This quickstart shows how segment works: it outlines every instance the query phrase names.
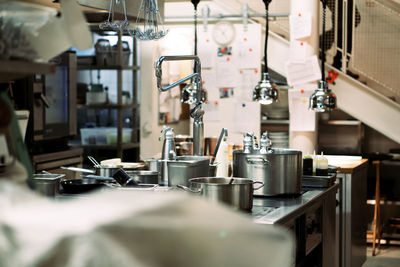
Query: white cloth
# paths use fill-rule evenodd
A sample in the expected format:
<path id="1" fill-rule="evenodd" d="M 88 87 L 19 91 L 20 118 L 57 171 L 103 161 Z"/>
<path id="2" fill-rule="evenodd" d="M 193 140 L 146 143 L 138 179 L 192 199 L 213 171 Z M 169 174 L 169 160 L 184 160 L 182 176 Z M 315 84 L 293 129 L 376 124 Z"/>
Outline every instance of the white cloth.
<path id="1" fill-rule="evenodd" d="M 0 180 L 0 266 L 5 267 L 52 266 L 75 267 L 88 266 L 103 267 L 116 266 L 121 267 L 130 266 L 231 266 L 290 266 L 294 258 L 294 245 L 289 232 L 273 225 L 256 225 L 247 215 L 181 192 L 144 192 L 121 190 L 94 193 L 88 197 L 78 198 L 64 201 L 47 199 L 5 180 Z"/>

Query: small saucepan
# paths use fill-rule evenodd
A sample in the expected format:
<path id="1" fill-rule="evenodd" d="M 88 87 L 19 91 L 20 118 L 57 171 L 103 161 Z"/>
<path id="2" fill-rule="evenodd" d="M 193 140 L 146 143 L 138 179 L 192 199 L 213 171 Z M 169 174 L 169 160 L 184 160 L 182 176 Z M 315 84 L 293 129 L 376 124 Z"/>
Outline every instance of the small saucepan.
<path id="1" fill-rule="evenodd" d="M 199 194 L 212 201 L 221 202 L 225 203 L 236 209 L 247 211 L 251 211 L 253 204 L 253 194 L 254 190 L 257 190 L 264 186 L 264 183 L 259 181 L 253 181 L 252 179 L 231 177 L 201 177 L 199 178 L 195 178 L 189 179 L 190 188 L 180 185 L 177 186 L 177 187 L 193 193 Z M 260 184 L 255 189 L 254 185 L 256 184 Z"/>

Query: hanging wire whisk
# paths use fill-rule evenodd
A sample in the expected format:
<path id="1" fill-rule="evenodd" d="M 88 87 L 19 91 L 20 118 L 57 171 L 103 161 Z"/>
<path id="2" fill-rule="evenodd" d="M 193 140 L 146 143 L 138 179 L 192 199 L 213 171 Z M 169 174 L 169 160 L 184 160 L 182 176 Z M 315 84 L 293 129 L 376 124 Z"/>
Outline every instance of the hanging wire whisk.
<path id="1" fill-rule="evenodd" d="M 129 25 L 130 24 L 127 18 L 126 9 L 126 0 L 111 0 L 110 3 L 108 18 L 107 20 L 99 24 L 99 28 L 103 30 L 111 29 L 115 31 L 119 31 L 123 32 Z M 119 5 L 122 1 L 122 5 L 124 14 L 124 20 L 120 21 L 118 21 L 114 20 L 114 14 L 115 10 Z"/>
<path id="2" fill-rule="evenodd" d="M 168 29 L 164 29 L 162 19 L 158 7 L 157 0 L 142 0 L 142 2 L 137 16 L 135 28 L 133 29 L 128 29 L 129 34 L 141 40 L 152 40 L 159 39 L 163 37 L 168 33 Z M 139 27 L 139 22 L 143 22 L 143 27 Z"/>

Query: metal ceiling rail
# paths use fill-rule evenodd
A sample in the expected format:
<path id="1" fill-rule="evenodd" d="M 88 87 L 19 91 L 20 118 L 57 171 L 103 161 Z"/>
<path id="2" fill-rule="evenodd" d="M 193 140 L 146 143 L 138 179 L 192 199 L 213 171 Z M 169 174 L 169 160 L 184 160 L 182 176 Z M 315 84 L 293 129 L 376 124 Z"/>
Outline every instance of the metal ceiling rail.
<path id="1" fill-rule="evenodd" d="M 206 18 L 210 19 L 214 19 L 231 18 L 244 18 L 243 14 L 219 14 L 215 15 L 211 15 Z M 182 19 L 188 19 L 193 20 L 193 16 L 165 16 L 164 18 L 165 20 Z M 269 14 L 268 16 L 271 18 L 283 17 L 287 17 L 290 15 L 287 13 L 278 13 L 274 14 Z M 249 13 L 248 18 L 260 17 L 264 18 L 267 16 L 264 14 L 250 14 Z"/>
<path id="2" fill-rule="evenodd" d="M 263 13 L 251 14 L 250 15 L 249 10 L 249 9 L 247 4 L 242 5 L 242 14 L 222 14 L 210 15 L 210 9 L 208 6 L 204 6 L 201 11 L 201 19 L 202 17 L 204 27 L 206 28 L 209 21 L 213 21 L 223 19 L 227 19 L 231 18 L 234 19 L 241 20 L 244 26 L 245 30 L 247 30 L 247 26 L 249 19 L 254 18 L 265 18 L 267 14 Z M 184 22 L 193 20 L 193 16 L 165 16 L 164 19 L 165 22 L 177 22 L 175 21 Z M 287 13 L 278 13 L 274 14 L 269 14 L 268 17 L 274 20 L 279 17 L 287 17 L 290 15 Z"/>

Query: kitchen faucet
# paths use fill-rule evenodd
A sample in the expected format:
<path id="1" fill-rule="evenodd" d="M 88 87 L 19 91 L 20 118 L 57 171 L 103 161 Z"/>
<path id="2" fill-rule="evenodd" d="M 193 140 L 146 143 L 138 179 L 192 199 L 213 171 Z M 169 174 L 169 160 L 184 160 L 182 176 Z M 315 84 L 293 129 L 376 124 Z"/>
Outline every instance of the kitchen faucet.
<path id="1" fill-rule="evenodd" d="M 202 104 L 205 97 L 202 89 L 201 66 L 200 60 L 198 56 L 190 55 L 185 55 L 183 56 L 161 56 L 158 60 L 156 64 L 155 70 L 155 74 L 157 78 L 157 87 L 160 92 L 164 92 L 190 79 L 191 81 L 182 91 L 182 95 L 181 102 L 187 103 L 193 106 L 190 111 L 190 116 L 194 119 L 193 124 L 193 154 L 199 156 L 204 155 L 204 127 L 203 120 L 204 110 L 202 110 Z M 194 73 L 190 75 L 163 88 L 162 85 L 162 61 L 179 61 L 181 60 L 194 60 Z"/>

